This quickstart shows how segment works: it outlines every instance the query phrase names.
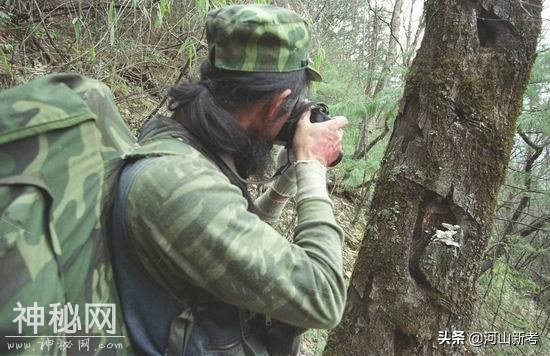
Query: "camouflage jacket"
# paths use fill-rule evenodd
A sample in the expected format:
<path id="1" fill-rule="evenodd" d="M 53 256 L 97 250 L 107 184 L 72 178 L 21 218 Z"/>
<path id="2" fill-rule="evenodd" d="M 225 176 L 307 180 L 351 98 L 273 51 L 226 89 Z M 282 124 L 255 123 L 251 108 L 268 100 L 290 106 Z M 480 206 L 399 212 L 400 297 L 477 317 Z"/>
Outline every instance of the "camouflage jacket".
<path id="1" fill-rule="evenodd" d="M 123 224 L 132 249 L 141 265 L 159 286 L 180 300 L 187 300 L 197 287 L 218 302 L 234 306 L 241 310 L 261 314 L 303 328 L 331 328 L 339 322 L 345 301 L 345 290 L 341 252 L 343 233 L 334 220 L 331 202 L 322 198 L 312 198 L 297 202 L 298 220 L 293 243 L 286 240 L 269 225 L 247 210 L 248 205 L 240 190 L 230 182 L 217 165 L 196 149 L 181 141 L 181 154 L 147 159 L 139 162 L 139 171 L 128 190 Z M 302 170 L 297 174 L 309 174 Z"/>

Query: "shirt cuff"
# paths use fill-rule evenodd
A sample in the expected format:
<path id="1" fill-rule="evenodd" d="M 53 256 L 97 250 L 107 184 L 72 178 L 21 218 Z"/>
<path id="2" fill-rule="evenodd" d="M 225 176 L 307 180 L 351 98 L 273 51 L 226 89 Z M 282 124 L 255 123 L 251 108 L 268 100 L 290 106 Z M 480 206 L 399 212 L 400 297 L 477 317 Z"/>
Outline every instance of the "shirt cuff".
<path id="1" fill-rule="evenodd" d="M 330 201 L 326 185 L 326 167 L 320 162 L 316 160 L 299 160 L 295 162 L 297 182 L 297 187 L 296 202 L 298 203 L 304 200 L 312 198 L 316 198 Z"/>

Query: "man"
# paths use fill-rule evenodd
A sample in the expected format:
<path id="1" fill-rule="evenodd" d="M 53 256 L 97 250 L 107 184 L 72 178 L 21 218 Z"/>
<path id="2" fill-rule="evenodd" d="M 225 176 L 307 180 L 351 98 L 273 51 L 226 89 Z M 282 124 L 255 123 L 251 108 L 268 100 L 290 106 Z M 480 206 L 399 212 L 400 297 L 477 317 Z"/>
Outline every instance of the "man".
<path id="1" fill-rule="evenodd" d="M 306 328 L 331 328 L 339 322 L 346 301 L 341 252 L 343 235 L 334 218 L 325 180 L 326 167 L 336 160 L 341 150 L 341 129 L 348 123 L 344 117 L 338 117 L 323 123 L 310 123 L 308 109 L 299 119 L 293 141 L 293 166 L 274 181 L 272 187 L 254 202 L 246 189 L 245 178 L 262 170 L 272 144 L 311 80 L 321 78 L 309 65 L 307 55 L 309 32 L 306 22 L 292 11 L 267 5 L 225 6 L 209 13 L 206 24 L 209 58 L 201 67 L 201 79 L 198 83 L 178 85 L 170 90 L 172 119 L 153 119 L 144 126 L 140 139 L 142 145 L 159 142 L 178 148 L 179 154 L 138 160 L 126 166 L 121 176 L 114 208 L 114 264 L 126 321 L 136 350 L 143 354 L 228 355 L 297 354 L 298 348 L 294 337 Z M 292 244 L 286 240 L 264 221 L 275 221 L 286 202 L 295 192 L 298 222 Z"/>

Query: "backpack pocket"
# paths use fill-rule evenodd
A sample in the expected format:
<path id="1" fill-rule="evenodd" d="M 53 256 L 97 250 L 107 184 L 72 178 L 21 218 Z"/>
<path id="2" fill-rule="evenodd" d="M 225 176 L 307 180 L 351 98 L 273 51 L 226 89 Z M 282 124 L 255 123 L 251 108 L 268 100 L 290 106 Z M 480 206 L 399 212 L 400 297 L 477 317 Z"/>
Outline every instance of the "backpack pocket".
<path id="1" fill-rule="evenodd" d="M 0 330 L 9 331 L 9 335 L 18 335 L 17 325 L 12 321 L 18 316 L 14 309 L 19 304 L 24 307 L 31 307 L 38 299 L 39 303 L 38 307 L 46 307 L 54 303 L 64 303 L 63 283 L 57 259 L 59 244 L 50 233 L 49 220 L 51 201 L 49 194 L 35 177 L 13 176 L 14 177 L 0 179 L 0 279 L 3 283 L 0 293 Z M 32 329 L 26 331 L 23 327 L 22 333 L 28 335 L 33 333 Z M 47 327 L 42 331 L 47 334 Z"/>

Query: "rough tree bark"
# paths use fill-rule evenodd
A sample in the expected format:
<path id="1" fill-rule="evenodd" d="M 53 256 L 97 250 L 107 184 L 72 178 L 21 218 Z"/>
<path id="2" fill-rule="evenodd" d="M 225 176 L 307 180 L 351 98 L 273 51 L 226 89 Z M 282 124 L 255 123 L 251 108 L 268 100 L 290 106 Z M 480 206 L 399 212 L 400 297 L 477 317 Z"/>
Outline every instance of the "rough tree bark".
<path id="1" fill-rule="evenodd" d="M 476 282 L 482 257 L 491 231 L 498 190 L 503 182 L 513 140 L 516 119 L 520 112 L 523 94 L 534 59 L 540 27 L 541 0 L 520 1 L 498 0 L 428 0 L 425 5 L 426 27 L 424 39 L 407 77 L 405 92 L 391 138 L 386 150 L 368 217 L 367 229 L 348 291 L 348 305 L 343 321 L 330 335 L 326 351 L 328 355 L 404 355 L 462 354 L 467 351 L 461 346 L 439 345 L 437 332 L 447 330 L 467 331 L 473 316 Z M 446 231 L 442 223 L 461 226 L 454 238 L 435 240 L 435 230 Z"/>

